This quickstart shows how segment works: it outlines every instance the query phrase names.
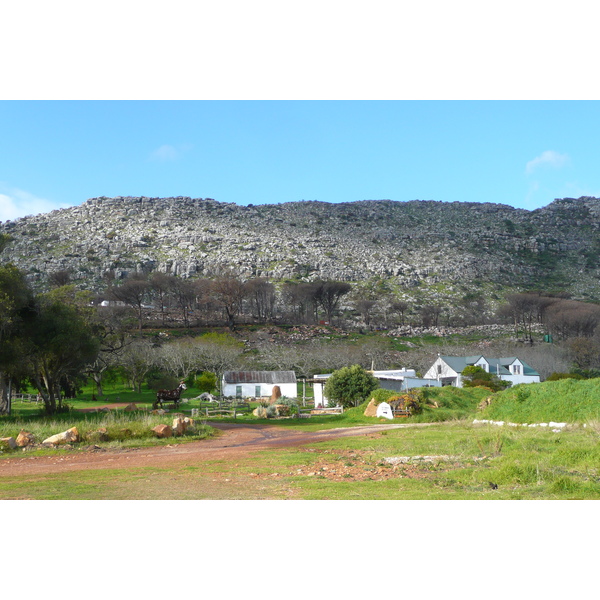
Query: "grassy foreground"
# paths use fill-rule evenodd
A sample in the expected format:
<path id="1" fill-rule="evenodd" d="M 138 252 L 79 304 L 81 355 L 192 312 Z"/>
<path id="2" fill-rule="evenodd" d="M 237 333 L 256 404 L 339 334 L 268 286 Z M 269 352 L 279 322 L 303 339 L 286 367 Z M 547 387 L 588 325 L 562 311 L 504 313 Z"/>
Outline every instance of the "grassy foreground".
<path id="1" fill-rule="evenodd" d="M 396 422 L 403 424 L 428 424 L 324 442 L 303 447 L 255 452 L 239 459 L 199 460 L 198 464 L 166 468 L 148 467 L 83 471 L 68 473 L 0 478 L 0 499 L 321 499 L 345 500 L 502 499 L 600 499 L 600 380 L 563 380 L 513 388 L 494 395 L 484 389 L 458 390 L 454 388 L 428 389 L 422 414 Z M 146 433 L 156 422 L 169 422 L 170 416 L 118 412 L 107 414 L 72 413 L 48 420 L 26 415 L 0 420 L 0 436 L 15 435 L 21 427 L 30 430 L 36 426 L 39 437 L 64 429 L 67 422 L 87 431 L 106 426 L 116 444 L 136 446 L 160 443 Z M 385 419 L 364 417 L 366 403 L 339 416 L 320 416 L 304 420 L 259 420 L 246 416 L 241 421 L 310 430 L 387 423 Z M 473 417 L 521 423 L 564 421 L 574 424 L 566 429 L 473 425 Z M 481 412 L 476 409 L 482 399 L 492 397 L 491 405 Z M 208 428 L 197 436 L 211 435 Z"/>
<path id="2" fill-rule="evenodd" d="M 205 460 L 193 465 L 165 468 L 152 467 L 112 470 L 94 470 L 71 473 L 0 478 L 0 499 L 316 499 L 349 500 L 518 499 L 600 499 L 600 423 L 557 432 L 547 429 L 514 428 L 489 425 L 475 426 L 465 420 L 400 429 L 368 435 L 325 442 L 299 448 L 261 451 L 242 458 Z"/>

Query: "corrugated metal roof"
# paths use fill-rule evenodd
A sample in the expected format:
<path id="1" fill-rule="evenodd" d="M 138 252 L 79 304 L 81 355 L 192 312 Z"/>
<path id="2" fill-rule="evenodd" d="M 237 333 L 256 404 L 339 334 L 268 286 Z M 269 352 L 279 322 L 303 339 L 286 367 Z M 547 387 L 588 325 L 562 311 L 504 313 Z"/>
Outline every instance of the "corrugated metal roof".
<path id="1" fill-rule="evenodd" d="M 235 384 L 250 383 L 282 384 L 283 383 L 296 383 L 297 379 L 294 371 L 226 371 L 223 376 L 226 383 Z"/>

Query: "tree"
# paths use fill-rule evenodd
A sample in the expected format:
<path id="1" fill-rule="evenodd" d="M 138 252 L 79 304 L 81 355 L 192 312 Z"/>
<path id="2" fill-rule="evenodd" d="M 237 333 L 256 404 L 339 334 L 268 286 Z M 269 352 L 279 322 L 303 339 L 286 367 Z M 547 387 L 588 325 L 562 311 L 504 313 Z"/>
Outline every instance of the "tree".
<path id="1" fill-rule="evenodd" d="M 237 341 L 232 335 L 216 333 L 207 333 L 205 335 L 195 338 L 193 342 L 197 362 L 196 367 L 196 371 L 207 371 L 215 373 L 219 388 L 224 371 L 230 370 L 239 365 L 242 354 L 244 350 L 244 343 Z"/>
<path id="2" fill-rule="evenodd" d="M 172 275 L 156 271 L 150 276 L 150 286 L 155 295 L 158 300 L 161 314 L 162 324 L 165 325 L 165 309 L 166 301 L 174 286 L 174 276 Z"/>
<path id="3" fill-rule="evenodd" d="M 334 316 L 338 309 L 342 297 L 350 292 L 352 288 L 350 284 L 336 281 L 325 281 L 323 282 L 317 282 L 316 298 L 327 315 L 327 320 L 331 325 Z"/>
<path id="4" fill-rule="evenodd" d="M 328 378 L 324 388 L 324 395 L 329 399 L 335 401 L 346 408 L 356 406 L 366 399 L 371 392 L 379 387 L 379 382 L 374 376 L 359 365 L 355 365 L 348 367 L 344 367 L 336 371 Z"/>
<path id="5" fill-rule="evenodd" d="M 135 309 L 137 313 L 139 330 L 141 332 L 142 328 L 143 312 L 144 305 L 148 297 L 150 289 L 150 284 L 144 275 L 134 274 L 121 285 L 110 288 L 110 294 L 116 301 L 121 301 Z"/>
<path id="6" fill-rule="evenodd" d="M 70 284 L 71 280 L 71 273 L 67 270 L 61 270 L 50 273 L 48 276 L 48 280 L 49 284 L 53 287 L 61 287 Z"/>
<path id="7" fill-rule="evenodd" d="M 218 277 L 212 282 L 211 289 L 211 293 L 215 302 L 225 311 L 228 326 L 231 331 L 235 330 L 235 319 L 241 311 L 243 301 L 246 295 L 246 288 L 243 282 L 236 277 L 230 274 L 225 274 Z"/>
<path id="8" fill-rule="evenodd" d="M 177 306 L 181 309 L 185 328 L 189 327 L 190 323 L 189 319 L 190 313 L 196 302 L 197 289 L 196 282 L 188 279 L 173 278 L 172 284 L 173 282 L 172 290 Z"/>
<path id="9" fill-rule="evenodd" d="M 409 308 L 409 304 L 407 301 L 400 300 L 396 301 L 392 301 L 388 307 L 391 313 L 396 315 L 400 315 L 400 325 L 404 327 L 405 321 L 405 314 Z"/>
<path id="10" fill-rule="evenodd" d="M 365 298 L 360 298 L 354 301 L 354 308 L 359 312 L 366 327 L 370 327 L 372 315 L 372 310 L 376 305 L 376 301 Z"/>
<path id="11" fill-rule="evenodd" d="M 41 296 L 38 300 L 35 318 L 29 321 L 26 333 L 26 358 L 29 378 L 42 397 L 46 413 L 52 415 L 62 409 L 62 399 L 61 388 L 66 383 L 72 384 L 83 377 L 86 367 L 94 361 L 98 354 L 99 342 L 92 327 L 75 307 Z"/>
<path id="12" fill-rule="evenodd" d="M 463 387 L 485 387 L 495 392 L 505 389 L 511 386 L 511 382 L 502 380 L 496 375 L 492 373 L 488 373 L 485 369 L 479 366 L 468 366 L 462 371 L 461 375 L 463 380 Z"/>
<path id="13" fill-rule="evenodd" d="M 136 339 L 126 346 L 120 358 L 120 364 L 128 377 L 129 382 L 133 389 L 139 393 L 141 392 L 141 387 L 148 373 L 155 365 L 153 344 L 147 340 L 143 339 Z"/>
<path id="14" fill-rule="evenodd" d="M 251 304 L 253 312 L 259 321 L 264 322 L 273 317 L 274 313 L 276 297 L 274 285 L 269 282 L 267 278 L 255 278 L 247 282 L 246 287 L 246 292 Z"/>
<path id="15" fill-rule="evenodd" d="M 22 373 L 23 360 L 24 326 L 34 315 L 34 298 L 23 273 L 12 264 L 0 267 L 0 414 L 10 414 L 11 384 L 17 381 Z M 0 246 L 3 239 L 0 235 Z"/>
<path id="16" fill-rule="evenodd" d="M 98 307 L 92 318 L 92 324 L 95 326 L 100 345 L 98 354 L 94 362 L 88 365 L 87 373 L 95 381 L 97 394 L 101 397 L 104 393 L 103 386 L 104 375 L 107 371 L 118 364 L 120 356 L 124 349 L 133 339 L 126 333 L 130 327 L 128 308 L 109 306 L 107 307 Z"/>

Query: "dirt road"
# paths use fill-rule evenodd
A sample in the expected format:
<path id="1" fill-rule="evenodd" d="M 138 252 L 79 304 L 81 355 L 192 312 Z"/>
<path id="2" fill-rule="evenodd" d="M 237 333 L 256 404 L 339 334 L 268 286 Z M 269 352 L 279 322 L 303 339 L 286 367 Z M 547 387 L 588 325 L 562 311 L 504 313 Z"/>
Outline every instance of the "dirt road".
<path id="1" fill-rule="evenodd" d="M 258 450 L 298 446 L 347 436 L 376 435 L 385 430 L 418 426 L 420 424 L 408 425 L 386 424 L 358 427 L 331 429 L 314 432 L 307 432 L 266 425 L 208 423 L 222 432 L 220 436 L 197 442 L 178 444 L 175 439 L 172 445 L 140 449 L 102 450 L 42 457 L 27 453 L 6 459 L 0 460 L 0 478 L 18 475 L 56 473 L 93 469 L 116 469 L 151 466 L 162 467 L 186 465 L 195 465 L 204 460 L 227 459 L 234 459 Z"/>

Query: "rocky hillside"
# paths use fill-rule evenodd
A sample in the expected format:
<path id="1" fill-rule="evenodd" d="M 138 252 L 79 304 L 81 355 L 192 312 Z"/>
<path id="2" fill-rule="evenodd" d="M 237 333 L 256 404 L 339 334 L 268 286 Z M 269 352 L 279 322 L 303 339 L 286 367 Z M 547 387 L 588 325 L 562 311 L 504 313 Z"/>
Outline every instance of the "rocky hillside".
<path id="1" fill-rule="evenodd" d="M 184 277 L 209 276 L 223 267 L 232 267 L 243 277 L 268 276 L 274 279 L 332 279 L 356 282 L 383 279 L 405 288 L 453 286 L 538 287 L 550 291 L 566 290 L 581 298 L 600 299 L 600 198 L 558 199 L 542 209 L 528 211 L 498 204 L 421 201 L 399 202 L 386 200 L 331 204 L 316 201 L 254 206 L 221 203 L 211 199 L 127 197 L 87 199 L 82 205 L 0 224 L 0 233 L 8 233 L 13 240 L 1 256 L 1 261 L 11 261 L 28 273 L 35 286 L 44 288 L 49 273 L 68 269 L 83 288 L 99 289 L 105 272 L 113 270 L 118 278 L 132 271 L 158 270 Z"/>

